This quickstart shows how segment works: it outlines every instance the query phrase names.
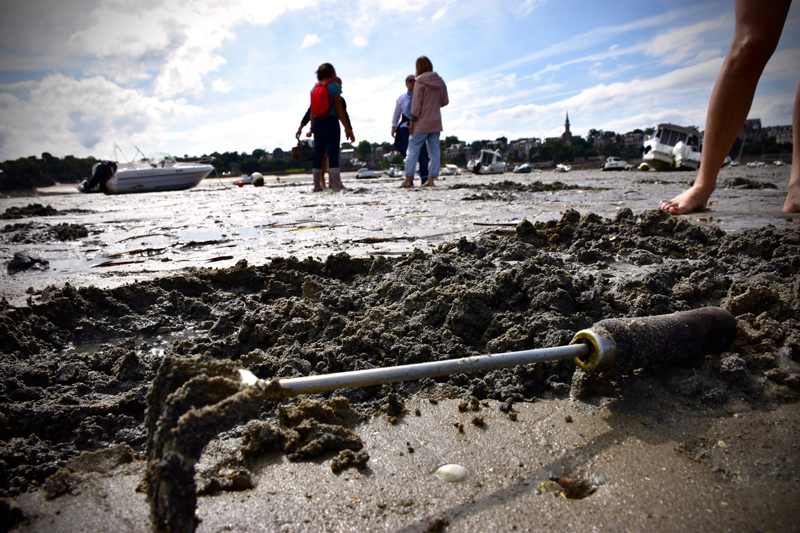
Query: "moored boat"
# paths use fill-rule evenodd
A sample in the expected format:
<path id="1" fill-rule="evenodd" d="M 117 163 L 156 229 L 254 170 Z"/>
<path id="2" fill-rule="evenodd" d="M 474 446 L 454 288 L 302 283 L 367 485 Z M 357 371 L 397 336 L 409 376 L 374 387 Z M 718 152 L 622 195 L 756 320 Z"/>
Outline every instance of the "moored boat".
<path id="1" fill-rule="evenodd" d="M 532 168 L 530 164 L 526 163 L 524 163 L 524 164 L 516 166 L 515 167 L 513 171 L 515 173 L 528 173 L 532 172 Z"/>
<path id="2" fill-rule="evenodd" d="M 619 157 L 608 157 L 606 161 L 601 168 L 603 171 L 622 170 L 626 170 L 628 167 L 628 163 Z"/>
<path id="3" fill-rule="evenodd" d="M 691 170 L 699 168 L 701 159 L 700 146 L 700 133 L 695 129 L 671 124 L 663 123 L 658 125 L 654 134 L 644 142 L 642 149 L 643 159 L 640 169 L 645 170 L 653 169 L 658 170 L 687 169 Z"/>
<path id="4" fill-rule="evenodd" d="M 96 164 L 93 168 L 92 177 L 77 188 L 82 192 L 90 192 L 96 188 L 107 194 L 117 194 L 149 192 L 186 190 L 196 186 L 215 169 L 211 164 L 212 158 L 204 158 L 195 162 L 179 162 L 171 155 L 161 152 L 152 154 L 145 158 L 128 163 L 105 162 Z"/>
<path id="5" fill-rule="evenodd" d="M 468 170 L 476 174 L 500 174 L 505 173 L 506 167 L 506 163 L 503 161 L 502 156 L 499 152 L 488 150 L 481 150 L 479 159 L 475 160 L 470 160 L 467 165 Z"/>

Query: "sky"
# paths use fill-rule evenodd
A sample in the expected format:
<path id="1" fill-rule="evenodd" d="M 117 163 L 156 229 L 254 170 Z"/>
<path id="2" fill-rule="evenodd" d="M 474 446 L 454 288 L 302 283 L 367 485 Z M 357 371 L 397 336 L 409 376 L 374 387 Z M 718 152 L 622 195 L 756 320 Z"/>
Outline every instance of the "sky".
<path id="1" fill-rule="evenodd" d="M 391 119 L 396 99 L 405 91 L 404 78 L 413 73 L 416 57 L 426 54 L 448 87 L 450 104 L 442 110 L 445 136 L 455 135 L 461 140 L 559 136 L 568 112 L 573 134 L 586 135 L 590 128 L 623 132 L 667 122 L 704 128 L 708 99 L 734 32 L 733 0 L 404 0 L 16 0 L 4 2 L 0 28 L 0 161 L 41 154 L 125 160 L 137 151 L 197 156 L 214 152 L 289 149 L 295 144 L 294 135 L 307 108 L 318 65 L 330 61 L 340 77 L 357 141 L 391 142 Z M 800 1 L 793 4 L 777 49 L 764 72 L 749 116 L 767 125 L 791 124 L 792 107 L 800 76 Z"/>

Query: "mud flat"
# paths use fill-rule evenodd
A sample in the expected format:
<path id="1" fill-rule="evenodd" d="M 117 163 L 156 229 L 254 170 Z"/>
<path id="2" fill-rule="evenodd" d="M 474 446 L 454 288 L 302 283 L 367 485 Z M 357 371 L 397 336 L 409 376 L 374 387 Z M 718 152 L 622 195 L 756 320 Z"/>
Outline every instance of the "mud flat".
<path id="1" fill-rule="evenodd" d="M 113 197 L 44 193 L 35 198 L 2 199 L 6 228 L 1 234 L 7 265 L 19 254 L 41 260 L 15 273 L 3 272 L 0 385 L 0 510 L 19 531 L 140 531 L 150 529 L 148 442 L 170 419 L 176 429 L 201 418 L 209 438 L 194 468 L 194 482 L 175 483 L 197 497 L 198 531 L 340 531 L 633 530 L 795 530 L 800 498 L 800 410 L 800 237 L 796 217 L 780 214 L 788 170 L 738 170 L 723 176 L 744 179 L 719 192 L 710 212 L 679 219 L 650 208 L 686 187 L 686 174 L 576 172 L 558 175 L 447 178 L 435 191 L 399 191 L 397 180 L 348 181 L 346 193 L 311 195 L 302 177 L 289 185 L 268 179 L 266 188 L 232 189 L 220 182 L 182 193 Z M 722 306 L 737 317 L 737 337 L 727 351 L 666 370 L 637 369 L 579 387 L 571 360 L 266 402 L 236 422 L 219 402 L 241 390 L 225 381 L 240 366 L 269 379 L 381 367 L 567 344 L 575 333 L 603 319 L 663 314 L 706 306 Z M 434 474 L 445 463 L 466 467 L 466 479 L 448 484 Z M 170 416 L 158 396 L 169 388 L 175 412 Z"/>

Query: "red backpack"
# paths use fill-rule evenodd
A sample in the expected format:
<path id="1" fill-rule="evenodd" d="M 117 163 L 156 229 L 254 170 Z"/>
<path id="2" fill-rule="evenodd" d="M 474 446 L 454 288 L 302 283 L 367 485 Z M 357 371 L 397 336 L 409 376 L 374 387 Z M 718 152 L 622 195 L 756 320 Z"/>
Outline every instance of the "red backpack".
<path id="1" fill-rule="evenodd" d="M 318 81 L 311 93 L 311 112 L 316 116 L 322 118 L 328 118 L 331 106 L 327 86 L 332 80 L 323 85 Z"/>

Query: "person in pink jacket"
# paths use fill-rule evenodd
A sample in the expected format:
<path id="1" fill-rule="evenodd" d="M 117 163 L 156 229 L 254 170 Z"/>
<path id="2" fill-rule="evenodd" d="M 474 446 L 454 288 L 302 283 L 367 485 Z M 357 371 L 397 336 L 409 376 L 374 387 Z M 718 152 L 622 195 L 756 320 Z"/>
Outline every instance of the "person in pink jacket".
<path id="1" fill-rule="evenodd" d="M 416 82 L 412 98 L 409 131 L 410 136 L 406 159 L 405 178 L 402 187 L 411 187 L 414 173 L 422 145 L 425 144 L 430 158 L 429 167 L 429 176 L 425 186 L 435 186 L 434 182 L 440 171 L 440 151 L 439 147 L 440 135 L 443 129 L 440 109 L 449 103 L 447 88 L 443 80 L 433 69 L 431 61 L 425 56 L 420 56 L 416 61 Z"/>

